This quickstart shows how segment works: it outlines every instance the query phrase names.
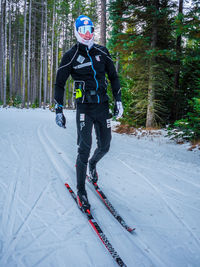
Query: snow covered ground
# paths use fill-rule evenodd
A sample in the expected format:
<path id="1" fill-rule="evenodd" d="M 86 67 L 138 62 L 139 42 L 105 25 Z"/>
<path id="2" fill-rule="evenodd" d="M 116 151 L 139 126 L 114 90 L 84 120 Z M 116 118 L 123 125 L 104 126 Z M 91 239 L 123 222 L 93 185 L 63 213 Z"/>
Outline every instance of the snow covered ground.
<path id="1" fill-rule="evenodd" d="M 38 109 L 34 110 L 6 109 L 0 108 L 0 115 L 0 267 L 30 267 L 34 266 L 47 267 L 113 267 L 117 265 L 91 228 L 86 219 L 81 213 L 65 187 L 63 183 L 68 182 L 74 190 L 76 186 L 75 175 L 75 163 L 77 150 L 76 139 L 75 111 L 64 111 L 67 118 L 67 129 L 61 129 L 55 123 L 55 114 L 47 110 Z M 110 242 L 126 264 L 130 267 L 163 267 L 200 267 L 200 151 L 187 151 L 186 145 L 177 145 L 162 136 L 141 138 L 113 133 L 112 143 L 110 151 L 98 165 L 99 177 L 99 184 L 113 205 L 127 222 L 131 226 L 136 227 L 136 232 L 132 235 L 124 230 L 106 209 L 96 195 L 90 185 L 87 185 L 88 196 L 91 204 L 93 213 Z M 95 146 L 95 137 L 92 145 Z"/>

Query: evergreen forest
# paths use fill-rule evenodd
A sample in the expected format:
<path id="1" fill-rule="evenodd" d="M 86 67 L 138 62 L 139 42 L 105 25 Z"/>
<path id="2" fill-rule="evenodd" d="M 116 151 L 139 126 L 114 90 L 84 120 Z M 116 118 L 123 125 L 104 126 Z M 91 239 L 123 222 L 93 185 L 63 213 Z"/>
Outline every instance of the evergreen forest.
<path id="1" fill-rule="evenodd" d="M 74 23 L 77 17 L 82 14 L 88 15 L 92 19 L 95 26 L 95 42 L 107 47 L 114 61 L 120 80 L 122 91 L 122 100 L 124 108 L 124 113 L 121 123 L 127 127 L 159 128 L 168 126 L 169 134 L 175 134 L 177 138 L 181 137 L 189 140 L 200 141 L 200 0 L 194 0 L 73 0 L 0 0 L 0 90 L 0 103 L 1 107 L 16 106 L 22 108 L 36 107 L 51 108 L 54 104 L 54 87 L 56 72 L 63 55 L 76 41 L 74 34 Z M 73 84 L 71 78 L 66 82 L 65 101 L 66 108 L 74 108 Z M 111 102 L 111 109 L 113 106 L 112 95 L 109 91 Z M 177 134 L 173 130 L 178 129 Z"/>

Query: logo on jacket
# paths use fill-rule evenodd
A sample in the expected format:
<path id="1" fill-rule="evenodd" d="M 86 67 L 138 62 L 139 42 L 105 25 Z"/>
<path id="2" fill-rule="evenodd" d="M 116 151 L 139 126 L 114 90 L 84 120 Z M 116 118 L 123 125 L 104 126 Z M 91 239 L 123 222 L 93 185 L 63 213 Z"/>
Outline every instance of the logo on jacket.
<path id="1" fill-rule="evenodd" d="M 85 122 L 80 122 L 80 128 L 81 132 L 82 130 L 85 126 Z"/>
<path id="2" fill-rule="evenodd" d="M 80 121 L 85 121 L 85 115 L 86 114 L 82 113 L 80 115 Z"/>
<path id="3" fill-rule="evenodd" d="M 82 64 L 84 62 L 85 58 L 86 57 L 84 57 L 80 55 L 79 55 L 77 59 L 78 62 Z"/>
<path id="4" fill-rule="evenodd" d="M 97 55 L 95 56 L 96 60 L 100 62 L 100 56 L 102 55 Z"/>

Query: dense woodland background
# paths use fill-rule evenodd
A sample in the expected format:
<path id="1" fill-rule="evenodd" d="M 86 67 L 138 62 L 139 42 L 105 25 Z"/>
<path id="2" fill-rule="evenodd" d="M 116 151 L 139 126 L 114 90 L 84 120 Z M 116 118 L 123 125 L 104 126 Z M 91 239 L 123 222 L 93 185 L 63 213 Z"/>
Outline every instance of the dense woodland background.
<path id="1" fill-rule="evenodd" d="M 74 20 L 81 14 L 89 15 L 95 24 L 95 40 L 109 49 L 115 62 L 120 78 L 122 89 L 122 99 L 125 110 L 122 122 L 130 127 L 160 127 L 168 124 L 182 130 L 181 134 L 184 138 L 196 140 L 200 139 L 200 0 L 172 0 L 89 0 L 1 0 L 0 5 L 0 56 L 0 104 L 4 107 L 12 105 L 22 107 L 49 107 L 53 106 L 54 85 L 57 69 L 62 56 L 76 41 L 74 34 Z M 73 90 L 72 82 L 69 78 L 66 84 L 65 106 L 69 108 L 74 108 Z"/>

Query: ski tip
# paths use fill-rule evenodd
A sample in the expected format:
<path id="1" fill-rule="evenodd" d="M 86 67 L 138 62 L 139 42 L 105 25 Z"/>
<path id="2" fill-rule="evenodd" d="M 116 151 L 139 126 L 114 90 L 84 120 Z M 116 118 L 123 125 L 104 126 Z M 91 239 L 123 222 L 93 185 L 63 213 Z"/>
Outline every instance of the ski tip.
<path id="1" fill-rule="evenodd" d="M 137 228 L 132 228 L 128 227 L 127 230 L 128 232 L 133 233 L 136 229 Z"/>

